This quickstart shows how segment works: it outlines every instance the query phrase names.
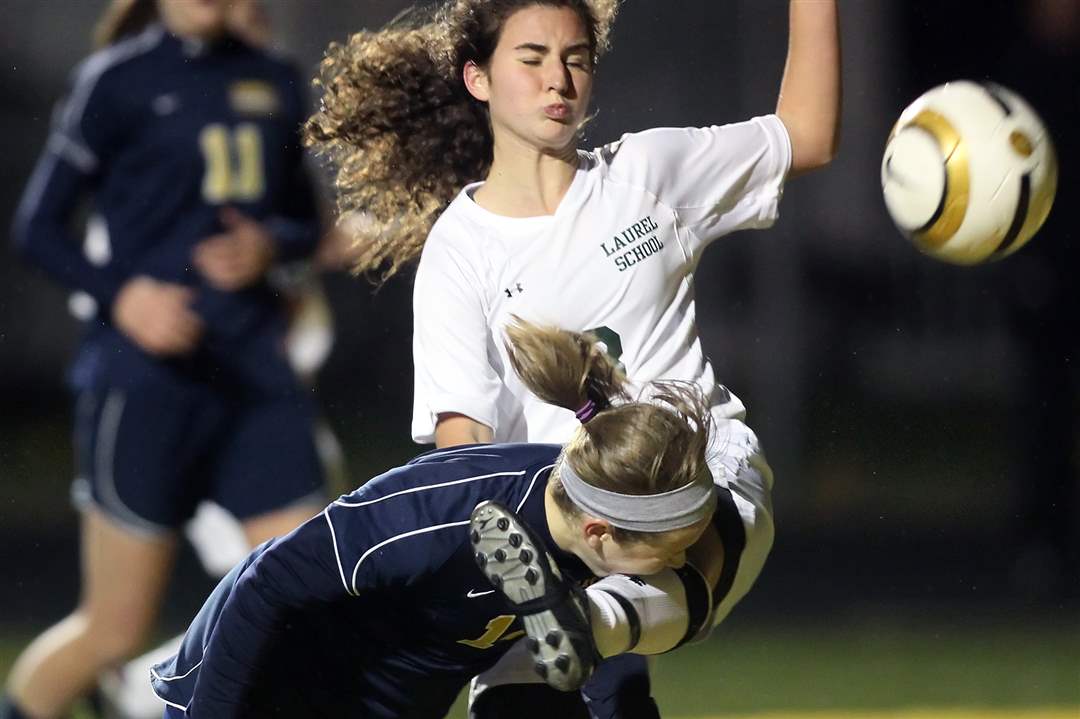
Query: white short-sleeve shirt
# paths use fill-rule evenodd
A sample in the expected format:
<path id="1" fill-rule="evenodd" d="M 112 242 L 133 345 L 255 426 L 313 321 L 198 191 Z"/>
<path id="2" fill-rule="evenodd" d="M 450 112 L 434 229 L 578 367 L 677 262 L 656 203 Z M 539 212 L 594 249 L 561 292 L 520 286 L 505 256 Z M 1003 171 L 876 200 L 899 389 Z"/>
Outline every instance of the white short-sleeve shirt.
<path id="1" fill-rule="evenodd" d="M 619 141 L 579 155 L 579 169 L 554 215 L 512 219 L 483 210 L 470 196 L 480 184 L 466 186 L 434 225 L 422 253 L 414 290 L 414 405 L 412 433 L 415 442 L 432 442 L 439 413 L 460 413 L 493 428 L 495 441 L 566 442 L 577 424 L 572 412 L 543 403 L 524 388 L 506 358 L 504 327 L 514 316 L 575 331 L 595 331 L 622 364 L 632 382 L 640 386 L 657 378 L 696 381 L 708 395 L 716 389 L 713 371 L 703 353 L 695 322 L 693 272 L 707 243 L 734 230 L 767 227 L 774 222 L 791 157 L 790 140 L 780 119 L 773 114 L 736 124 L 704 128 L 656 129 L 624 135 Z M 728 404 L 737 413 L 743 409 L 736 399 Z"/>

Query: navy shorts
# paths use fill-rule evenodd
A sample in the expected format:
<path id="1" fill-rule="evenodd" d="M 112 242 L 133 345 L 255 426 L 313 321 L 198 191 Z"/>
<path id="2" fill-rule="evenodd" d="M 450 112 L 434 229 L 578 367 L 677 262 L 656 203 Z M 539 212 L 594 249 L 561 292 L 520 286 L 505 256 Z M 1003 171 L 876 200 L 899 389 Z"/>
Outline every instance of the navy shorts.
<path id="1" fill-rule="evenodd" d="M 92 504 L 121 525 L 141 533 L 156 534 L 177 529 L 192 516 L 200 500 L 214 500 L 241 521 L 305 502 L 325 504 L 322 473 L 313 438 L 314 410 L 310 397 L 298 387 L 270 394 L 166 371 L 142 373 L 136 382 L 107 383 L 81 390 L 76 408 L 75 437 L 78 473 L 72 495 L 78 505 Z"/>
<path id="2" fill-rule="evenodd" d="M 470 713 L 470 719 L 499 719 L 505 717 L 520 719 L 549 719 L 555 716 L 565 719 L 660 719 L 659 711 L 652 697 L 646 657 L 634 654 L 623 654 L 601 661 L 580 692 L 560 692 L 544 684 L 507 684 L 488 687 L 474 700 Z"/>

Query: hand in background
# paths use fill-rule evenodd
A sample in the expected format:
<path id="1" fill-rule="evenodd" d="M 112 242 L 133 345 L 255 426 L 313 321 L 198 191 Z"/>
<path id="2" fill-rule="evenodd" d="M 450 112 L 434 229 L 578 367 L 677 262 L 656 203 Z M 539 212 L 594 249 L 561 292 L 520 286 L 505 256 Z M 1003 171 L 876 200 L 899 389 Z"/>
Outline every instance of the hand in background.
<path id="1" fill-rule="evenodd" d="M 130 280 L 122 287 L 113 304 L 112 315 L 114 325 L 150 355 L 171 356 L 187 354 L 194 350 L 202 334 L 203 328 L 202 321 L 190 306 L 194 296 L 194 290 L 182 285 L 159 281 L 146 276 L 137 276 Z"/>
<path id="2" fill-rule="evenodd" d="M 334 224 L 321 238 L 315 254 L 315 265 L 318 269 L 326 271 L 345 271 L 354 266 L 365 249 L 379 237 L 380 227 L 370 216 L 360 211 L 353 211 L 340 216 Z"/>
<path id="3" fill-rule="evenodd" d="M 195 266 L 211 286 L 223 291 L 234 291 L 242 289 L 258 281 L 271 265 L 275 254 L 275 248 L 272 237 L 259 222 L 233 208 L 222 208 L 220 216 L 226 232 L 211 236 L 199 243 L 195 248 L 193 259 Z"/>

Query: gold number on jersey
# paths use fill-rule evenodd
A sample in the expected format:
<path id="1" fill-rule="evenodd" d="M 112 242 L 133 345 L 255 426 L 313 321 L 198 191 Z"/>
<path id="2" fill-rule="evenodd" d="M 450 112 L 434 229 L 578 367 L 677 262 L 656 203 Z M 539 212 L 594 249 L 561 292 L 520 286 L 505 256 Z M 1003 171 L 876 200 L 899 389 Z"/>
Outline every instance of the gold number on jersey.
<path id="1" fill-rule="evenodd" d="M 261 134 L 258 127 L 251 123 L 242 123 L 232 130 L 219 122 L 205 126 L 199 136 L 199 144 L 205 161 L 205 171 L 202 186 L 202 193 L 205 201 L 211 204 L 221 204 L 231 201 L 251 202 L 260 198 L 265 189 L 262 142 Z"/>
<path id="2" fill-rule="evenodd" d="M 515 615 L 500 615 L 489 621 L 486 626 L 486 630 L 479 638 L 458 640 L 459 643 L 478 649 L 489 649 L 498 641 L 506 641 L 518 638 L 523 635 L 524 631 L 516 631 L 504 636 L 503 635 L 515 620 Z"/>

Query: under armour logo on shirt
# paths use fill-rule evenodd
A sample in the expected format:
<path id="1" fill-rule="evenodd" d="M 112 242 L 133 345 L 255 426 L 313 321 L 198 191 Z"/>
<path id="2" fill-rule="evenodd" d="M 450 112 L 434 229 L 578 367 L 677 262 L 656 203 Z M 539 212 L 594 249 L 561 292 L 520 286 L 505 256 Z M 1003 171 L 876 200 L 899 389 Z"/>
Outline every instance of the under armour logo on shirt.
<path id="1" fill-rule="evenodd" d="M 521 294 L 524 290 L 522 283 L 518 282 L 513 287 L 507 288 L 503 288 L 505 293 L 508 298 L 512 298 L 516 294 Z"/>

